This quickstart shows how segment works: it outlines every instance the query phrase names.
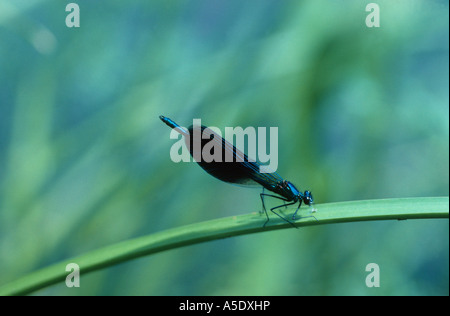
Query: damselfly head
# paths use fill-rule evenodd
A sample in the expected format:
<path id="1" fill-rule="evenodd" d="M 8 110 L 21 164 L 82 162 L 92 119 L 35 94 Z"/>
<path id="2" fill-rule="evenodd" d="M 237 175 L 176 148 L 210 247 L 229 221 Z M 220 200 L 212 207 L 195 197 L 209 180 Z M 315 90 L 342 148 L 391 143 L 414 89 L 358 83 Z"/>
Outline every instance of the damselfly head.
<path id="1" fill-rule="evenodd" d="M 303 201 L 306 205 L 312 205 L 314 201 L 313 202 L 313 197 L 311 192 L 307 190 L 307 191 L 304 192 L 302 197 L 301 197 Z"/>

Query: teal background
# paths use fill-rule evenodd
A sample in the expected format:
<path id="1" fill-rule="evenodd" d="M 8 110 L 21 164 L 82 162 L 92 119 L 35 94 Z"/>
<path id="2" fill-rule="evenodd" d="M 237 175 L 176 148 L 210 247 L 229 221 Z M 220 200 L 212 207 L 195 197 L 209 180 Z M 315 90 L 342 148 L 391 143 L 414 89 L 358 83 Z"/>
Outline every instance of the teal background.
<path id="1" fill-rule="evenodd" d="M 380 5 L 380 28 L 365 27 L 367 1 L 271 1 L 267 0 L 119 1 L 80 0 L 81 28 L 67 28 L 65 5 L 71 1 L 41 0 L 0 0 L 0 285 L 61 260 L 125 240 L 200 221 L 260 211 L 260 190 L 242 188 L 218 181 L 192 163 L 173 163 L 170 159 L 170 129 L 159 120 L 161 113 L 188 127 L 196 117 L 205 124 L 219 127 L 232 126 L 279 127 L 279 173 L 302 190 L 311 189 L 317 203 L 399 197 L 449 196 L 449 10 L 447 1 L 373 1 Z M 160 253 L 81 276 L 81 287 L 76 289 L 60 284 L 38 291 L 36 295 L 449 295 L 449 220 L 411 220 L 327 225 L 255 234 L 205 243 Z M 380 288 L 365 287 L 366 265 L 373 262 L 380 266 Z"/>

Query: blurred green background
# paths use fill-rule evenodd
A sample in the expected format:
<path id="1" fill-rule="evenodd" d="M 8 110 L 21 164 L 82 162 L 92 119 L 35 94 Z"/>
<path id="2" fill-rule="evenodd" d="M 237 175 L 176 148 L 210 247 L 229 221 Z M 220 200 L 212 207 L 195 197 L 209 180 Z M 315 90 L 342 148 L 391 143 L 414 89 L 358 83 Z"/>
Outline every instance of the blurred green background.
<path id="1" fill-rule="evenodd" d="M 279 128 L 279 173 L 302 190 L 311 189 L 317 203 L 398 197 L 449 196 L 449 2 L 433 0 L 373 1 L 380 5 L 380 28 L 369 28 L 365 25 L 367 1 L 355 0 L 339 1 L 200 0 L 186 1 L 107 1 L 79 0 L 82 26 L 78 28 L 65 27 L 67 1 L 46 0 L 0 0 L 0 285 L 61 260 L 128 239 L 200 221 L 261 210 L 259 190 L 233 186 L 214 179 L 195 164 L 173 163 L 170 159 L 170 129 L 157 118 L 161 113 L 188 127 L 194 117 L 211 126 L 275 126 Z M 37 295 L 449 295 L 449 220 L 413 220 L 329 225 L 256 234 L 195 245 L 142 258 L 81 277 L 81 288 L 68 288 L 63 284 L 37 291 Z M 365 287 L 366 265 L 373 262 L 380 266 L 381 285 L 378 289 Z"/>

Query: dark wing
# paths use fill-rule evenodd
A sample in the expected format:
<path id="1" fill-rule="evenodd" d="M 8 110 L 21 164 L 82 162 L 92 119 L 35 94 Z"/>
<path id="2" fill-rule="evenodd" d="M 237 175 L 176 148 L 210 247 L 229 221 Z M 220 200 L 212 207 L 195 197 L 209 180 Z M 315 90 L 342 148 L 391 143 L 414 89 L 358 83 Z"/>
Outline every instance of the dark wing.
<path id="1" fill-rule="evenodd" d="M 258 184 L 270 189 L 275 186 L 278 182 L 284 180 L 276 173 L 263 173 L 259 172 L 265 167 L 256 161 L 252 160 L 245 154 L 212 130 L 204 126 L 198 127 L 191 126 L 189 129 L 190 136 L 184 138 L 191 155 L 202 168 L 211 175 L 225 182 L 243 185 L 253 186 Z M 201 154 L 204 148 L 214 157 L 217 158 L 212 161 L 205 161 Z M 203 139 L 201 136 L 205 130 L 211 136 L 207 139 Z M 195 137 L 197 141 L 201 146 L 192 145 Z M 197 138 L 200 137 L 200 142 Z"/>

